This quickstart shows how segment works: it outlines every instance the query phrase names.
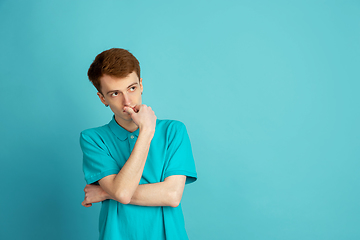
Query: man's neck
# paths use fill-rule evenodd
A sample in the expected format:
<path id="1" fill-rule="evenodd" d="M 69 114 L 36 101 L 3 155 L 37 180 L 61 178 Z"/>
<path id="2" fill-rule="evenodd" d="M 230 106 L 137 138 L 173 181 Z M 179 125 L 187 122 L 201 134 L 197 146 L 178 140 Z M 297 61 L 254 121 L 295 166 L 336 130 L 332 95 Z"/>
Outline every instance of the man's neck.
<path id="1" fill-rule="evenodd" d="M 138 128 L 138 126 L 131 120 L 127 121 L 122 119 L 119 119 L 122 121 L 118 121 L 120 120 L 115 116 L 115 119 L 118 124 L 126 130 L 130 132 L 133 132 L 137 130 Z"/>

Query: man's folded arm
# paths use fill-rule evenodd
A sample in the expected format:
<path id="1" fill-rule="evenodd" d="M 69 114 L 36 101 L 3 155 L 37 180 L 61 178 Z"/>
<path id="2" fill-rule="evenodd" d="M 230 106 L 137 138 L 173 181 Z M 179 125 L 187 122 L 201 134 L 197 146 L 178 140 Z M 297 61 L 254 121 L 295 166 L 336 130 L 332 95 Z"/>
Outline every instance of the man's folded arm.
<path id="1" fill-rule="evenodd" d="M 166 206 L 177 207 L 180 203 L 182 197 L 186 179 L 186 176 L 182 175 L 175 175 L 167 177 L 163 182 L 149 184 L 143 184 L 138 186 L 129 204 L 137 205 L 146 206 Z"/>
<path id="2" fill-rule="evenodd" d="M 186 179 L 186 176 L 182 175 L 174 175 L 168 177 L 162 182 L 157 183 L 147 184 L 138 185 L 129 203 L 129 204 L 145 206 L 164 206 L 177 207 L 180 203 L 182 197 Z M 103 201 L 107 199 L 112 199 L 118 201 L 105 191 L 101 186 L 87 185 L 84 190 L 85 192 L 85 199 L 82 206 L 88 207 L 92 205 L 92 203 Z"/>
<path id="3" fill-rule="evenodd" d="M 121 169 L 118 174 L 109 175 L 103 178 L 98 181 L 103 190 L 110 195 L 111 198 L 115 200 L 124 204 L 129 204 L 139 184 L 143 171 L 147 157 L 151 141 L 154 133 L 152 132 L 143 132 L 141 131 L 131 154 L 129 158 Z"/>

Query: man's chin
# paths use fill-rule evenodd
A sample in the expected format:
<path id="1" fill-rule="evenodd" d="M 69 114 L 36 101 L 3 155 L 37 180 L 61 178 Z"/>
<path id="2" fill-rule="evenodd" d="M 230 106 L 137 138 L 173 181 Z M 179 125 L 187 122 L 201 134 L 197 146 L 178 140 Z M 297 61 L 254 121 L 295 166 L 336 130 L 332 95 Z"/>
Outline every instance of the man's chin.
<path id="1" fill-rule="evenodd" d="M 128 116 L 122 117 L 123 120 L 128 121 L 133 121 L 130 115 Z"/>
<path id="2" fill-rule="evenodd" d="M 130 114 L 125 113 L 124 115 L 124 113 L 120 115 L 115 115 L 116 120 L 117 119 L 121 119 L 122 121 L 126 121 L 128 122 L 133 121 L 130 115 Z"/>

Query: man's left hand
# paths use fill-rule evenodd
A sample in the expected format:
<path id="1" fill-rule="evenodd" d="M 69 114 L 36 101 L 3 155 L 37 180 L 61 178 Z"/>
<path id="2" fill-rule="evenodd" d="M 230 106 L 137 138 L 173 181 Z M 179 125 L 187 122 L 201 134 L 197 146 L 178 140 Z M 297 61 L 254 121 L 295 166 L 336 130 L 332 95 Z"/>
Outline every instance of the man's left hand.
<path id="1" fill-rule="evenodd" d="M 84 200 L 81 204 L 85 207 L 91 207 L 93 202 L 94 203 L 99 202 L 109 199 L 107 196 L 109 195 L 98 185 L 86 185 L 86 187 L 84 189 L 85 195 Z"/>

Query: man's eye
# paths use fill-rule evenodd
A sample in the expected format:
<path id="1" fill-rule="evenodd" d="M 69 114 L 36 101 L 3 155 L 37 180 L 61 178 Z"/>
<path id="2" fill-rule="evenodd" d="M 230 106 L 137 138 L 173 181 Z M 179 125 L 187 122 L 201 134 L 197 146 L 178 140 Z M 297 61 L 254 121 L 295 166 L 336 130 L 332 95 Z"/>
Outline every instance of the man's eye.
<path id="1" fill-rule="evenodd" d="M 130 88 L 132 92 L 133 91 L 137 88 L 135 87 L 132 87 Z"/>
<path id="2" fill-rule="evenodd" d="M 110 95 L 112 96 L 117 96 L 118 94 L 119 93 L 115 92 Z"/>

